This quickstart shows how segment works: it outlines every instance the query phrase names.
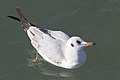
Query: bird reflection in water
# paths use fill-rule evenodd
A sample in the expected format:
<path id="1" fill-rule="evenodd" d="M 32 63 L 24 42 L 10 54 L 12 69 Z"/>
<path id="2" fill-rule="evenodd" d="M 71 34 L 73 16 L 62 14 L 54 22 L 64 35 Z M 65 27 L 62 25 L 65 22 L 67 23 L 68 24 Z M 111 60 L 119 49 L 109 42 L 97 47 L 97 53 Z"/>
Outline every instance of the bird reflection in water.
<path id="1" fill-rule="evenodd" d="M 28 59 L 28 63 L 27 63 L 29 67 L 33 67 L 34 68 L 38 71 L 39 71 L 40 74 L 48 76 L 59 77 L 75 77 L 74 72 L 74 70 L 70 70 L 57 67 L 52 65 L 47 62 L 39 55 L 38 60 L 38 61 L 34 63 L 33 60 L 34 59 L 36 51 L 32 50 L 34 51 L 30 51 L 29 53 L 30 55 L 33 59 Z"/>

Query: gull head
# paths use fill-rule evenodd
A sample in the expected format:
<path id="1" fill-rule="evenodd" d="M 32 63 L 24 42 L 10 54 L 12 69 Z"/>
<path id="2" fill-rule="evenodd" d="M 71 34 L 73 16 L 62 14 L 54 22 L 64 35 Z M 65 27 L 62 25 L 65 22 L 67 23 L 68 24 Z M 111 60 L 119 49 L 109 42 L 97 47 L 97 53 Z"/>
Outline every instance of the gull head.
<path id="1" fill-rule="evenodd" d="M 71 49 L 80 50 L 87 46 L 92 46 L 96 44 L 92 42 L 87 42 L 83 40 L 83 39 L 79 37 L 74 36 L 70 38 L 67 43 L 67 47 L 68 45 Z"/>
<path id="2" fill-rule="evenodd" d="M 69 69 L 73 68 L 77 68 L 84 64 L 86 60 L 86 52 L 82 49 L 84 49 L 84 47 L 95 45 L 95 43 L 91 42 L 87 42 L 83 40 L 83 39 L 79 37 L 74 36 L 70 38 L 69 39 L 66 44 L 65 52 L 64 57 L 65 55 L 65 62 L 66 60 L 65 67 L 67 68 L 71 68 Z"/>

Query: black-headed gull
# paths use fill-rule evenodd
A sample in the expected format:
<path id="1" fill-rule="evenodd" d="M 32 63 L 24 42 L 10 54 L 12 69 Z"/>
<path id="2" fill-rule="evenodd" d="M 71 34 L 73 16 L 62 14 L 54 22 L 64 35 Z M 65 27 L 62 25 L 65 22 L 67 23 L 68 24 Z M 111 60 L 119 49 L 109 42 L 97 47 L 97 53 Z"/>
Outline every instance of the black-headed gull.
<path id="1" fill-rule="evenodd" d="M 81 38 L 76 36 L 70 37 L 68 35 L 61 31 L 55 31 L 47 29 L 39 28 L 35 27 L 37 26 L 33 24 L 28 22 L 26 18 L 24 16 L 19 8 L 16 8 L 17 13 L 19 18 L 12 16 L 7 16 L 14 19 L 20 21 L 21 24 L 31 41 L 31 43 L 33 46 L 42 57 L 48 62 L 54 65 L 65 68 L 70 69 L 78 68 L 79 67 L 85 63 L 87 56 L 86 57 L 86 52 L 84 51 L 84 47 L 89 46 L 91 46 L 95 44 L 96 43 L 91 42 L 87 42 L 82 39 Z"/>

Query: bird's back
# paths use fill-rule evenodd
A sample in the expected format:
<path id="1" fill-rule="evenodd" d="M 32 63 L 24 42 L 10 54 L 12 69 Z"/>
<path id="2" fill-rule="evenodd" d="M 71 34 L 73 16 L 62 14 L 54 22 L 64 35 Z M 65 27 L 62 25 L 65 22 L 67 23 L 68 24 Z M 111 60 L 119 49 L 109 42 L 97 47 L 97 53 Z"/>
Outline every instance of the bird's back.
<path id="1" fill-rule="evenodd" d="M 63 33 L 58 31 L 58 34 L 56 30 L 55 32 L 50 30 L 48 32 L 50 33 L 45 33 L 37 28 L 35 27 L 30 27 L 27 32 L 28 35 L 30 39 L 32 44 L 38 52 L 43 58 L 49 62 L 55 63 L 58 64 L 56 63 L 61 63 L 64 58 L 64 51 L 65 45 L 67 41 L 68 38 L 67 37 L 63 38 L 59 36 L 65 34 Z M 59 34 L 60 33 L 62 34 Z"/>

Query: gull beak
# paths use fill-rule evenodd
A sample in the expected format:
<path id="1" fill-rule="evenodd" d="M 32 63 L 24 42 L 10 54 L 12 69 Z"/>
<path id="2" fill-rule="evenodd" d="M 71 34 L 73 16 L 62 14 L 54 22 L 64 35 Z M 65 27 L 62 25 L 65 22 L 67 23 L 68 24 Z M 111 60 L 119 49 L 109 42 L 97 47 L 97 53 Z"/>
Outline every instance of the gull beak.
<path id="1" fill-rule="evenodd" d="M 87 46 L 91 46 L 96 45 L 96 43 L 92 42 L 86 42 L 82 45 Z"/>

